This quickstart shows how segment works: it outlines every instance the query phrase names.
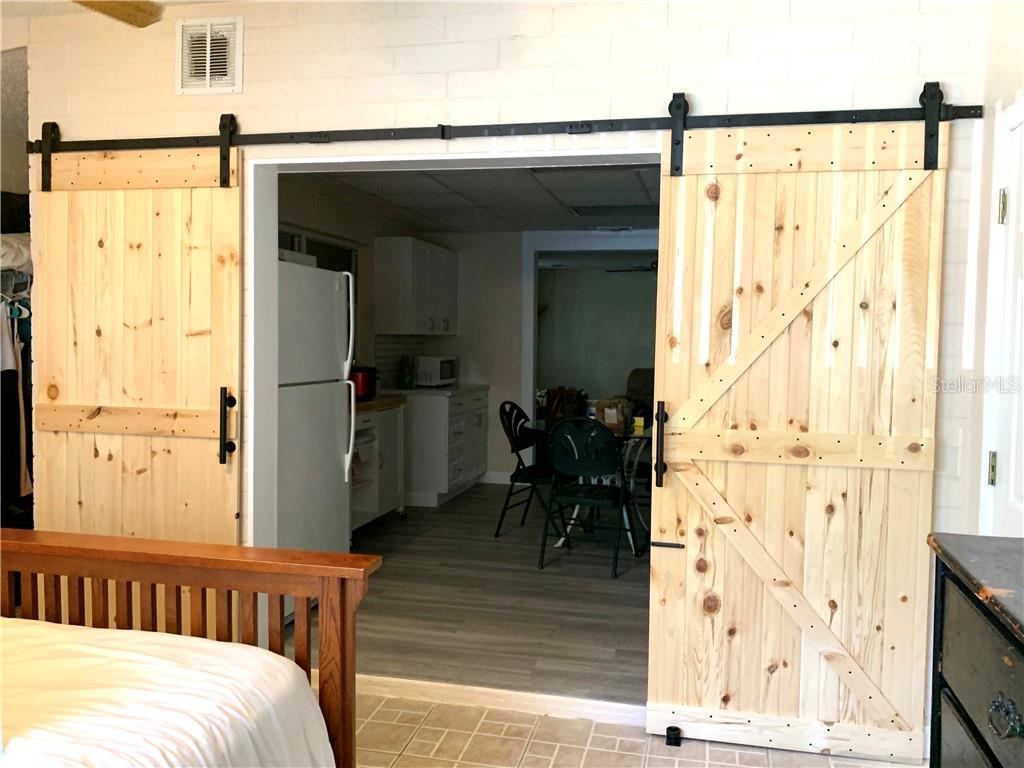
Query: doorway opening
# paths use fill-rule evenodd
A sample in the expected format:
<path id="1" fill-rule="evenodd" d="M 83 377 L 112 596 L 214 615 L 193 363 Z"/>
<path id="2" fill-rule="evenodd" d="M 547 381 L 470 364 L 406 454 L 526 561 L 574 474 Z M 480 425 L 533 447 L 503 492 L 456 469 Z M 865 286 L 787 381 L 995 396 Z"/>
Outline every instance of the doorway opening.
<path id="1" fill-rule="evenodd" d="M 381 553 L 385 562 L 360 610 L 358 673 L 640 704 L 646 699 L 648 599 L 647 519 L 634 523 L 637 557 L 623 544 L 618 579 L 610 576 L 615 534 L 581 521 L 570 542 L 548 540 L 545 568 L 537 569 L 544 508 L 534 502 L 521 526 L 522 506 L 511 511 L 498 538 L 494 534 L 516 462 L 498 416 L 499 404 L 512 400 L 535 422 L 546 404 L 537 389 L 576 386 L 591 400 L 627 396 L 630 370 L 653 367 L 659 168 L 650 150 L 628 154 L 434 161 L 346 161 L 254 165 L 248 213 L 254 248 L 248 345 L 252 451 L 246 504 L 252 542 Z M 279 394 L 283 349 L 311 342 L 311 334 L 285 333 L 284 312 L 329 318 L 323 311 L 284 300 L 281 264 L 302 261 L 277 249 L 282 231 L 348 248 L 352 255 L 352 370 L 370 370 L 371 394 L 362 391 L 348 422 L 336 429 L 328 448 L 346 456 L 347 487 L 333 507 L 345 510 L 352 539 L 325 541 L 297 510 L 306 509 L 293 482 L 282 499 L 283 433 L 295 431 Z M 583 297 L 586 287 L 561 284 L 569 272 L 617 279 L 620 308 L 614 317 L 574 317 L 574 307 L 608 299 Z M 585 381 L 558 366 L 578 345 L 596 370 L 614 366 L 611 376 Z M 592 357 L 595 339 L 607 349 L 640 351 L 633 363 Z M 572 346 L 560 354 L 552 350 L 549 337 Z M 294 530 L 306 530 L 310 543 L 294 542 Z M 638 320 L 651 315 L 646 338 Z M 333 352 L 345 367 L 344 343 Z M 556 335 L 574 323 L 576 336 Z M 583 269 L 558 269 L 559 259 Z M 634 512 L 649 517 L 646 501 Z"/>

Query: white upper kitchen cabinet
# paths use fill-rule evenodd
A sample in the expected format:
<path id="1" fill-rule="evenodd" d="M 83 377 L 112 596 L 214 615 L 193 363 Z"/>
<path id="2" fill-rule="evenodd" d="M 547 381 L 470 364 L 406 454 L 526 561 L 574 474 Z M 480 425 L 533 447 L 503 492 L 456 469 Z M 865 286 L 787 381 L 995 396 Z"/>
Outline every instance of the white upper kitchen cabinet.
<path id="1" fill-rule="evenodd" d="M 374 245 L 375 329 L 377 334 L 406 335 L 455 335 L 457 331 L 457 255 L 448 249 L 410 237 L 377 238 Z"/>

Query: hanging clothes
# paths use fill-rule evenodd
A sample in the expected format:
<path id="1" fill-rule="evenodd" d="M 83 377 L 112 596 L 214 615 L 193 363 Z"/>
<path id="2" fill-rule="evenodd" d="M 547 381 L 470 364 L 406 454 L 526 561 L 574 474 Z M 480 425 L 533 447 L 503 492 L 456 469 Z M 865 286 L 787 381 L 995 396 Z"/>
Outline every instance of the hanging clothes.
<path id="1" fill-rule="evenodd" d="M 32 528 L 33 524 L 31 421 L 31 395 L 30 382 L 31 352 L 29 342 L 31 332 L 29 303 L 27 298 L 11 298 L 4 296 L 0 326 L 0 495 L 2 499 L 2 524 L 6 527 Z"/>
<path id="2" fill-rule="evenodd" d="M 32 480 L 29 471 L 29 458 L 27 436 L 29 429 L 27 414 L 26 402 L 31 398 L 26 396 L 23 371 L 23 352 L 25 346 L 18 336 L 18 321 L 14 322 L 14 343 L 16 368 L 18 376 L 17 389 L 19 417 L 19 495 L 23 497 L 32 494 L 33 490 Z"/>
<path id="3" fill-rule="evenodd" d="M 0 367 L 4 371 L 17 370 L 12 321 L 5 310 L 4 315 L 5 321 L 0 329 Z M 4 308 L 6 311 L 6 304 Z"/>

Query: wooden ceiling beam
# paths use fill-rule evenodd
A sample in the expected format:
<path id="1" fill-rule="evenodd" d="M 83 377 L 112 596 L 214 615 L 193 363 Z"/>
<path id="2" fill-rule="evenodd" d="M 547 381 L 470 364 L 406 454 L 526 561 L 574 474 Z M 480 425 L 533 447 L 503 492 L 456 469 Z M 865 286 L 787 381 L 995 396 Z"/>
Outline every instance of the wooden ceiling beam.
<path id="1" fill-rule="evenodd" d="M 149 0 L 72 0 L 76 4 L 133 26 L 141 28 L 146 27 L 160 20 L 163 12 L 163 5 Z"/>

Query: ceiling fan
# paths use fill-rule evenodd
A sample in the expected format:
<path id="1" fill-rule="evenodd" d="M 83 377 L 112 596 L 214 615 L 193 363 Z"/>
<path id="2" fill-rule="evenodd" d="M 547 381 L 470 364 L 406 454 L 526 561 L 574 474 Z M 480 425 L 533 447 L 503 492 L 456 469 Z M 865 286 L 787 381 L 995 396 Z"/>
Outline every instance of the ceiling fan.
<path id="1" fill-rule="evenodd" d="M 72 0 L 76 4 L 133 26 L 141 28 L 146 27 L 160 20 L 163 12 L 163 6 L 159 3 L 146 0 Z"/>

